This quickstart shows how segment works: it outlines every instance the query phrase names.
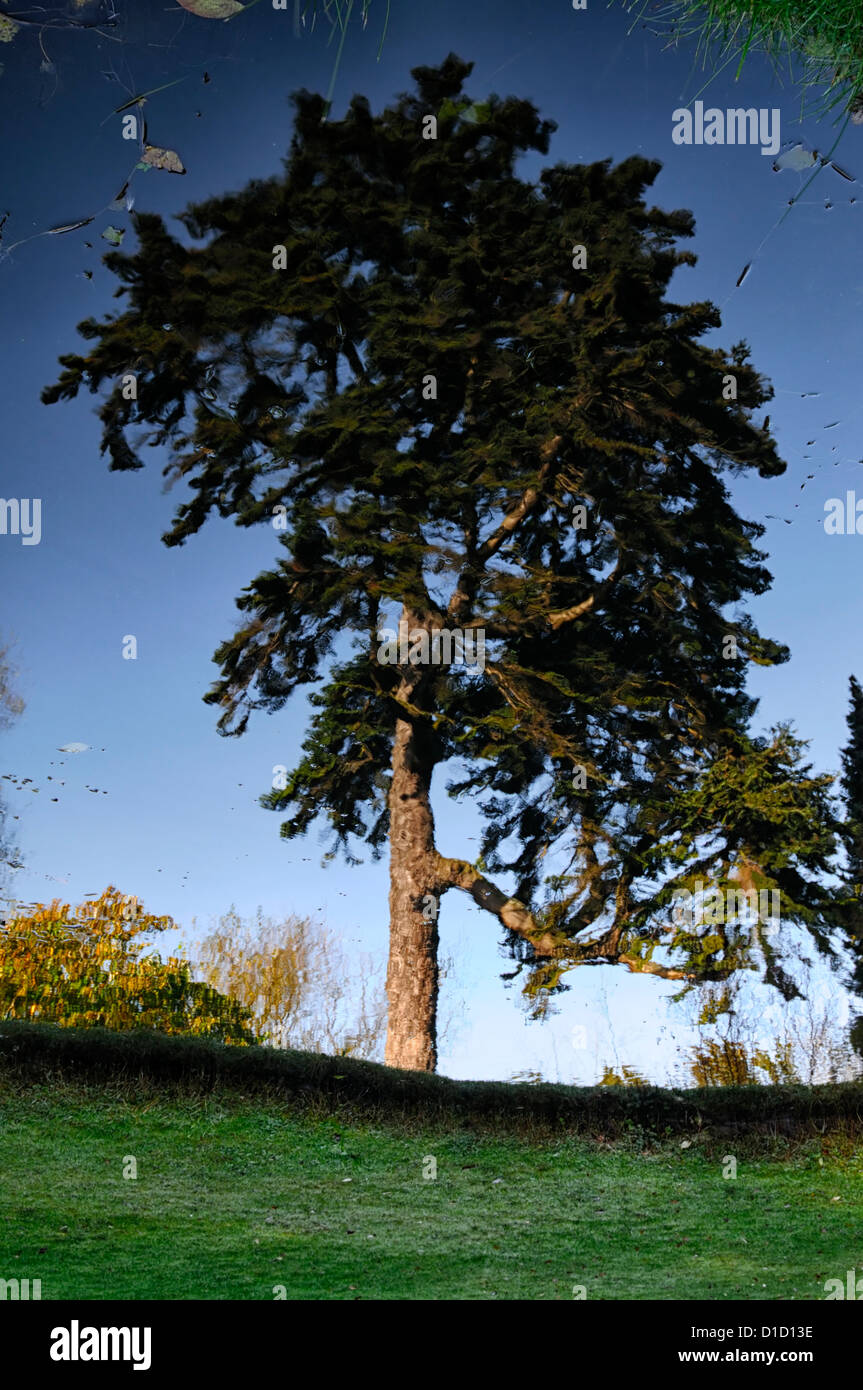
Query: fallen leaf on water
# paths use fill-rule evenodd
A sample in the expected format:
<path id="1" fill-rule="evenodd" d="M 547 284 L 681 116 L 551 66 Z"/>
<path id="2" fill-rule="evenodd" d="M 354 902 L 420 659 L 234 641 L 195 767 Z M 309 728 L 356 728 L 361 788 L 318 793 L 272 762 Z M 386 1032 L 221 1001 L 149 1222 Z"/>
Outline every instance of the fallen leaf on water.
<path id="1" fill-rule="evenodd" d="M 121 245 L 125 235 L 125 229 L 112 226 L 109 225 L 101 234 L 102 238 L 106 240 L 113 246 L 117 246 Z"/>
<path id="2" fill-rule="evenodd" d="M 237 0 L 178 0 L 183 8 L 199 17 L 207 19 L 226 19 L 239 12 L 246 7 Z"/>
<path id="3" fill-rule="evenodd" d="M 62 224 L 55 227 L 49 228 L 47 234 L 52 235 L 64 234 L 86 226 L 94 220 L 94 215 L 68 224 Z"/>
<path id="4" fill-rule="evenodd" d="M 801 143 L 796 143 L 778 157 L 773 165 L 773 171 L 778 172 L 787 169 L 797 172 L 801 172 L 814 166 L 819 157 L 816 151 L 810 151 Z"/>
<path id="5" fill-rule="evenodd" d="M 155 146 L 146 145 L 142 160 L 145 165 L 177 174 L 185 174 L 186 171 L 179 156 L 176 151 Z"/>
<path id="6" fill-rule="evenodd" d="M 116 211 L 127 211 L 131 210 L 133 201 L 132 197 L 128 195 L 128 180 L 115 196 L 109 205 L 109 210 Z"/>

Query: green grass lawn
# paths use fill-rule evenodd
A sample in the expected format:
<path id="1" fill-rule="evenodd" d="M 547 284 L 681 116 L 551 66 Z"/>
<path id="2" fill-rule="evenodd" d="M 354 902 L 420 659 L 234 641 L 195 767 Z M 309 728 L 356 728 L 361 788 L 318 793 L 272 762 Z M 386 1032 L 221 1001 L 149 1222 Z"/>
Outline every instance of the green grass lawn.
<path id="1" fill-rule="evenodd" d="M 734 1140 L 712 1147 L 697 1132 L 649 1146 L 562 1137 L 553 1141 L 406 1126 L 365 1124 L 300 1113 L 284 1101 L 217 1092 L 206 1097 L 123 1091 L 109 1083 L 11 1080 L 0 1078 L 0 1278 L 41 1278 L 44 1299 L 273 1299 L 280 1284 L 291 1299 L 573 1299 L 573 1285 L 583 1285 L 588 1299 L 823 1300 L 825 1280 L 863 1269 L 863 1155 L 859 1142 L 843 1136 L 797 1142 L 763 1141 L 761 1152 L 739 1153 L 736 1180 L 723 1179 L 723 1156 L 735 1153 Z M 129 1155 L 137 1161 L 137 1180 L 123 1178 Z"/>
<path id="2" fill-rule="evenodd" d="M 649 27 L 669 36 L 674 44 L 690 44 L 697 66 L 713 67 L 715 76 L 726 70 L 738 79 L 749 52 L 770 54 L 779 76 L 788 76 L 789 58 L 806 60 L 800 77 L 805 89 L 829 87 L 821 103 L 823 111 L 835 106 L 853 108 L 855 122 L 863 118 L 863 30 L 859 0 L 820 0 L 802 4 L 797 0 L 664 0 L 623 0 L 624 5 Z"/>

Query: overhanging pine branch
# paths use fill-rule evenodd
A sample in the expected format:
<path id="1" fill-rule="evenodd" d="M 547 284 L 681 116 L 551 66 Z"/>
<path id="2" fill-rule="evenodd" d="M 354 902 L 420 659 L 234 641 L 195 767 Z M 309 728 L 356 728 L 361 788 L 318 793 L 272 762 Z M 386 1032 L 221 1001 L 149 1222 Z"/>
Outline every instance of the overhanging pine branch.
<path id="1" fill-rule="evenodd" d="M 543 445 L 540 451 L 543 461 L 536 484 L 528 487 L 514 507 L 510 510 L 496 529 L 473 553 L 467 555 L 465 567 L 459 578 L 449 603 L 448 616 L 453 619 L 468 610 L 475 596 L 480 572 L 502 545 L 538 503 L 551 468 L 551 460 L 562 439 L 562 435 L 556 435 Z"/>
<path id="2" fill-rule="evenodd" d="M 647 960 L 621 953 L 616 959 L 621 964 L 625 964 L 631 972 L 648 974 L 671 980 L 683 980 L 696 978 L 694 974 L 678 968 L 664 966 L 651 960 Z"/>
<path id="3" fill-rule="evenodd" d="M 547 615 L 547 620 L 552 629 L 556 630 L 564 625 L 577 619 L 603 601 L 607 595 L 617 582 L 623 572 L 623 561 L 619 559 L 611 574 L 600 584 L 595 593 L 579 603 L 569 608 L 552 612 Z"/>
<path id="4" fill-rule="evenodd" d="M 455 887 L 467 892 L 480 907 L 496 916 L 505 927 L 529 941 L 537 955 L 548 957 L 560 954 L 567 944 L 566 939 L 543 928 L 525 905 L 501 891 L 468 862 L 442 856 L 438 852 L 436 859 L 440 888 Z"/>

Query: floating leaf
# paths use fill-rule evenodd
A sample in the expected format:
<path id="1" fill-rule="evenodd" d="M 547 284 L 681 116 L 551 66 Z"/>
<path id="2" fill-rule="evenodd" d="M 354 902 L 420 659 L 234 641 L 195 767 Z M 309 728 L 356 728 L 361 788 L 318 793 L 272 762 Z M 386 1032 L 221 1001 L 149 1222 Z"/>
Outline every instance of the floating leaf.
<path id="1" fill-rule="evenodd" d="M 101 234 L 102 238 L 106 240 L 113 246 L 117 246 L 121 245 L 125 235 L 125 229 L 116 227 L 109 225 Z"/>
<path id="2" fill-rule="evenodd" d="M 491 105 L 487 102 L 482 103 L 473 103 L 466 108 L 461 113 L 461 119 L 471 124 L 476 124 L 488 120 L 491 113 Z"/>
<path id="3" fill-rule="evenodd" d="M 744 268 L 739 277 L 736 283 L 736 287 L 740 287 L 747 276 L 751 267 L 751 263 L 748 263 Z"/>
<path id="4" fill-rule="evenodd" d="M 59 747 L 58 751 L 61 751 L 69 753 L 77 753 L 90 750 L 91 746 L 80 742 L 74 742 Z"/>
<path id="5" fill-rule="evenodd" d="M 814 166 L 819 157 L 816 151 L 807 150 L 802 143 L 796 143 L 777 158 L 773 165 L 773 170 L 777 172 L 787 169 L 797 172 L 801 172 Z"/>
<path id="6" fill-rule="evenodd" d="M 10 42 L 14 37 L 20 26 L 15 20 L 4 16 L 0 16 L 0 42 Z"/>
<path id="7" fill-rule="evenodd" d="M 178 174 L 185 174 L 186 171 L 178 154 L 173 150 L 147 145 L 144 152 L 143 159 L 144 165 Z"/>
<path id="8" fill-rule="evenodd" d="M 109 205 L 109 210 L 116 211 L 131 211 L 134 200 L 132 196 L 128 194 L 128 180 L 119 191 Z"/>
<path id="9" fill-rule="evenodd" d="M 207 19 L 226 19 L 240 12 L 245 6 L 236 0 L 178 0 L 183 8 L 199 17 Z"/>
<path id="10" fill-rule="evenodd" d="M 67 233 L 78 229 L 85 226 L 94 221 L 95 215 L 74 222 L 69 224 L 62 224 L 48 229 L 47 235 L 58 235 Z"/>

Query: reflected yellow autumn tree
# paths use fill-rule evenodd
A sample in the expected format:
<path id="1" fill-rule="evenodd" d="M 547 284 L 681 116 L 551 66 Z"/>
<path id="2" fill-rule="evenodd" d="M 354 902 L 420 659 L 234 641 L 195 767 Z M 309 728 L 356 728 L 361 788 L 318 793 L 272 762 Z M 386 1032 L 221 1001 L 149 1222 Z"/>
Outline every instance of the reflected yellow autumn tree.
<path id="1" fill-rule="evenodd" d="M 327 927 L 308 918 L 289 915 L 278 922 L 259 913 L 253 921 L 247 923 L 232 908 L 197 947 L 196 968 L 210 986 L 225 991 L 252 1013 L 254 1030 L 261 1040 L 274 1046 L 379 1060 L 387 1021 L 382 964 L 367 953 L 350 959 L 340 938 Z"/>
<path id="2" fill-rule="evenodd" d="M 209 985 L 192 979 L 190 962 L 181 956 L 162 957 L 151 950 L 150 936 L 175 928 L 172 917 L 147 914 L 139 900 L 110 885 L 98 898 L 73 906 L 55 901 L 47 905 L 38 904 L 27 916 L 12 917 L 0 926 L 0 1018 L 50 1022 L 69 1027 L 102 1027 L 118 1030 L 149 1028 L 173 1034 L 187 1034 L 245 1046 L 257 1042 L 244 1007 Z"/>

